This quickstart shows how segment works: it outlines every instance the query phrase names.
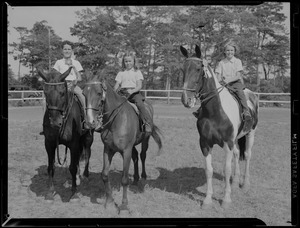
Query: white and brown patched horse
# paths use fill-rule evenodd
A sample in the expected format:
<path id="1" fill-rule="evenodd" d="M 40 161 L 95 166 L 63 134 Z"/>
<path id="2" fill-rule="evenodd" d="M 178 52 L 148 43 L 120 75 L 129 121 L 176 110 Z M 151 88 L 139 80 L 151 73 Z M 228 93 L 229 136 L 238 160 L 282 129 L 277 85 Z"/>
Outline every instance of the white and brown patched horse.
<path id="1" fill-rule="evenodd" d="M 212 162 L 212 149 L 215 144 L 219 145 L 226 152 L 226 158 L 224 170 L 225 172 L 225 194 L 222 203 L 222 207 L 227 208 L 231 202 L 231 187 L 230 183 L 231 173 L 231 166 L 233 155 L 235 165 L 234 176 L 232 182 L 232 187 L 241 186 L 246 192 L 250 186 L 249 175 L 249 170 L 251 154 L 251 149 L 253 145 L 255 132 L 257 126 L 258 118 L 259 101 L 257 96 L 250 90 L 244 88 L 244 92 L 247 99 L 247 103 L 252 117 L 251 123 L 251 127 L 246 130 L 244 124 L 241 114 L 241 110 L 240 105 L 236 98 L 230 92 L 229 87 L 220 84 L 210 66 L 204 66 L 201 57 L 201 52 L 198 45 L 195 49 L 196 54 L 190 58 L 186 49 L 181 46 L 180 49 L 182 53 L 186 58 L 183 65 L 184 85 L 183 84 L 182 102 L 185 107 L 190 108 L 195 106 L 196 99 L 200 99 L 201 105 L 197 122 L 197 127 L 200 137 L 200 147 L 205 158 L 206 164 L 207 191 L 203 204 L 204 208 L 212 204 L 213 189 L 212 184 L 213 171 Z M 244 179 L 240 185 L 240 175 L 239 160 L 246 160 Z"/>

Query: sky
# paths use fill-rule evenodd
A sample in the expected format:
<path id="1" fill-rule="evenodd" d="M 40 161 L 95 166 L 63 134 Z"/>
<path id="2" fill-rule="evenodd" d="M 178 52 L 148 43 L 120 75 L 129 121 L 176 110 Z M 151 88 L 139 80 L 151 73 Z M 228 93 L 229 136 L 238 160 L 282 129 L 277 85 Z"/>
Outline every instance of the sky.
<path id="1" fill-rule="evenodd" d="M 57 35 L 61 37 L 64 40 L 69 40 L 73 42 L 79 41 L 78 39 L 70 34 L 70 27 L 73 27 L 79 19 L 78 19 L 74 11 L 79 11 L 83 9 L 89 8 L 93 10 L 97 7 L 93 6 L 49 6 L 45 7 L 33 6 L 28 7 L 14 6 L 15 7 L 8 6 L 8 18 L 9 24 L 8 43 L 19 42 L 19 35 L 13 27 L 25 27 L 28 29 L 32 29 L 34 24 L 43 20 L 47 21 L 49 26 L 51 26 Z M 16 76 L 18 72 L 18 62 L 14 60 L 12 56 L 8 54 L 8 62 Z M 289 28 L 290 14 L 290 3 L 283 3 L 284 7 L 283 12 L 288 18 L 286 24 L 287 28 Z M 21 65 L 21 76 L 29 72 L 27 68 Z"/>

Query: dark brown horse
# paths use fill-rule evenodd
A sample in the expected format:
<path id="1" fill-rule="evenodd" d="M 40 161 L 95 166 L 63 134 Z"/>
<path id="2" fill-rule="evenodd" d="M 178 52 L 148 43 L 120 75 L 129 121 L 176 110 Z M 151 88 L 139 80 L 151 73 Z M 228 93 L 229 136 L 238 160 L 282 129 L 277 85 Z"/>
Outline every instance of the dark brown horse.
<path id="1" fill-rule="evenodd" d="M 86 98 L 86 103 L 87 111 L 86 120 L 92 129 L 96 126 L 100 115 L 103 115 L 103 129 L 101 133 L 101 138 L 104 144 L 102 178 L 105 184 L 106 198 L 105 207 L 113 205 L 113 208 L 115 206 L 108 176 L 111 163 L 113 157 L 116 152 L 120 152 L 123 158 L 123 172 L 121 181 L 123 188 L 123 194 L 122 205 L 118 208 L 122 211 L 128 211 L 127 187 L 129 183 L 128 172 L 130 165 L 131 157 L 134 163 L 134 183 L 137 183 L 139 179 L 138 166 L 138 152 L 135 147 L 137 145 L 141 143 L 142 144 L 142 148 L 140 156 L 142 163 L 142 178 L 146 178 L 145 163 L 147 149 L 150 136 L 152 136 L 155 141 L 158 145 L 160 150 L 162 146 L 161 139 L 159 135 L 159 129 L 154 125 L 152 133 L 146 133 L 141 130 L 139 117 L 133 107 L 128 103 L 127 99 L 117 94 L 105 79 L 101 80 L 95 77 L 87 82 L 84 88 L 83 92 Z M 153 119 L 153 107 L 148 103 L 146 103 L 146 108 L 150 113 Z"/>
<path id="2" fill-rule="evenodd" d="M 49 186 L 49 190 L 46 196 L 46 200 L 52 200 L 55 193 L 53 182 L 55 155 L 55 150 L 57 149 L 58 162 L 60 163 L 58 145 L 62 144 L 69 148 L 71 161 L 70 162 L 69 169 L 72 176 L 72 186 L 70 199 L 72 200 L 79 199 L 76 193 L 77 189 L 76 187 L 80 182 L 79 176 L 77 175 L 79 166 L 80 159 L 85 161 L 85 167 L 83 177 L 87 178 L 89 174 L 88 169 L 91 152 L 90 148 L 93 142 L 93 131 L 87 131 L 83 132 L 81 122 L 82 120 L 79 101 L 74 95 L 74 92 L 69 90 L 67 84 L 64 79 L 68 76 L 72 68 L 70 68 L 65 73 L 61 74 L 57 71 L 53 71 L 46 74 L 40 69 L 38 71 L 39 75 L 45 80 L 44 85 L 44 92 L 46 100 L 46 111 L 43 120 L 43 130 L 45 138 L 45 145 L 48 156 L 48 166 Z"/>
<path id="3" fill-rule="evenodd" d="M 182 53 L 186 58 L 183 65 L 184 83 L 182 97 L 182 102 L 185 107 L 190 108 L 194 106 L 197 98 L 201 103 L 201 107 L 197 121 L 197 127 L 200 137 L 200 147 L 202 152 L 205 157 L 206 165 L 207 191 L 203 206 L 206 207 L 212 203 L 212 196 L 213 192 L 212 183 L 213 172 L 212 161 L 212 149 L 215 144 L 220 146 L 224 151 L 226 155 L 225 166 L 225 193 L 222 204 L 224 208 L 229 207 L 231 200 L 231 188 L 230 183 L 232 158 L 234 155 L 235 171 L 233 181 L 233 187 L 238 186 L 240 179 L 239 159 L 246 160 L 246 165 L 242 187 L 246 190 L 250 188 L 249 173 L 251 151 L 254 141 L 255 130 L 257 129 L 259 102 L 258 97 L 251 91 L 247 89 L 244 90 L 250 112 L 252 117 L 251 128 L 246 129 L 242 120 L 238 101 L 234 97 L 230 92 L 230 87 L 220 85 L 212 69 L 208 66 L 204 66 L 199 46 L 195 48 L 195 56 L 189 57 L 187 50 L 181 46 L 180 48 Z"/>

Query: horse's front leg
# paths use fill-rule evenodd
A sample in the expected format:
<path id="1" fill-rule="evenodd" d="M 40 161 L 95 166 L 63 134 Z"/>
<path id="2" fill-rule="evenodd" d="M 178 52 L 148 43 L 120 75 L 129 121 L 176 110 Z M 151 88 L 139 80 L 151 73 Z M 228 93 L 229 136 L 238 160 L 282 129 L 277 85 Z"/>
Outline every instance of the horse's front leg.
<path id="1" fill-rule="evenodd" d="M 76 182 L 77 178 L 77 173 L 79 162 L 80 154 L 80 150 L 79 145 L 75 145 L 70 148 L 71 160 L 69 168 L 70 174 L 71 172 L 72 180 L 71 196 L 70 199 L 71 201 L 75 201 L 79 200 L 79 198 L 76 192 L 77 192 L 77 186 Z"/>
<path id="2" fill-rule="evenodd" d="M 228 143 L 224 143 L 224 147 L 223 148 L 226 154 L 226 158 L 225 165 L 224 170 L 225 168 L 225 194 L 222 203 L 222 207 L 225 209 L 229 207 L 231 202 L 231 188 L 230 184 L 231 172 L 232 172 L 231 167 L 232 163 L 231 165 L 233 154 L 233 150 L 230 150 L 227 144 Z"/>
<path id="3" fill-rule="evenodd" d="M 48 156 L 48 167 L 47 171 L 48 175 L 48 185 L 49 189 L 45 197 L 45 200 L 50 202 L 54 200 L 55 191 L 54 188 L 53 180 L 55 168 L 54 161 L 55 163 L 55 153 L 56 145 L 55 143 L 51 143 L 47 141 L 45 141 L 45 145 Z"/>
<path id="4" fill-rule="evenodd" d="M 124 212 L 127 211 L 128 213 L 128 202 L 127 193 L 129 182 L 129 178 L 128 174 L 132 155 L 132 148 L 128 148 L 122 151 L 124 152 L 122 153 L 123 157 L 123 171 L 121 183 L 123 188 L 123 192 L 122 203 L 120 207 L 120 212 Z"/>
<path id="5" fill-rule="evenodd" d="M 112 195 L 112 190 L 110 185 L 109 176 L 109 171 L 113 155 L 114 155 L 114 152 L 108 148 L 109 147 L 105 145 L 104 147 L 103 158 L 103 169 L 101 175 L 103 181 L 105 186 L 106 199 L 105 200 L 105 205 L 104 205 L 107 210 L 112 210 L 113 214 L 116 210 L 117 212 L 117 208 L 114 202 Z"/>

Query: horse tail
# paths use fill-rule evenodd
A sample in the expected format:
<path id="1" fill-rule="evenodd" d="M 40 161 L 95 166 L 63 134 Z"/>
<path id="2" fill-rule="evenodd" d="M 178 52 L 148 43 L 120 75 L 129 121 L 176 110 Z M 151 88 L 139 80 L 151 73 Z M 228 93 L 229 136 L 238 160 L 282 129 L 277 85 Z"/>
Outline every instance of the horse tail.
<path id="1" fill-rule="evenodd" d="M 160 135 L 162 135 L 161 131 L 160 130 L 157 126 L 153 124 L 153 129 L 151 133 L 151 137 L 152 136 L 154 140 L 157 144 L 159 148 L 159 151 L 157 152 L 160 152 L 162 147 L 162 143 Z"/>
<path id="2" fill-rule="evenodd" d="M 245 160 L 245 156 L 246 142 L 246 136 L 241 137 L 239 140 L 238 138 L 238 142 L 240 153 L 239 159 L 242 161 Z"/>

